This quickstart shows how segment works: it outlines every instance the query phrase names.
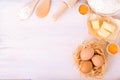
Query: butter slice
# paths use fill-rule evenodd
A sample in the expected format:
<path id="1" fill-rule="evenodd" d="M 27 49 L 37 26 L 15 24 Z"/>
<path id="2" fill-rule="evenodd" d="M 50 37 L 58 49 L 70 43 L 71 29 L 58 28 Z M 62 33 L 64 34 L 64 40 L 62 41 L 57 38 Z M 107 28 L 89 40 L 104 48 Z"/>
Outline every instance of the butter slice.
<path id="1" fill-rule="evenodd" d="M 98 31 L 98 35 L 104 38 L 108 38 L 106 37 L 110 36 L 111 33 L 106 30 L 103 28 L 102 28 Z"/>
<path id="2" fill-rule="evenodd" d="M 93 20 L 95 21 L 91 21 L 93 29 L 99 29 L 100 27 L 99 20 Z"/>
<path id="3" fill-rule="evenodd" d="M 107 30 L 112 33 L 115 31 L 115 26 L 112 25 L 112 24 L 105 22 L 103 22 L 103 25 L 101 27 L 105 29 L 106 30 Z"/>

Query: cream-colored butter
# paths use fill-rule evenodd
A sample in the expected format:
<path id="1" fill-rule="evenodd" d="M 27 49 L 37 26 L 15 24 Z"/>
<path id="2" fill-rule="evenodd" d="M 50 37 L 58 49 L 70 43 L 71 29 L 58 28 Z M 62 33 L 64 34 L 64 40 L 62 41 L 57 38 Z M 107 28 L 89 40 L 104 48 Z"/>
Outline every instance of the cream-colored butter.
<path id="1" fill-rule="evenodd" d="M 114 26 L 111 24 L 107 22 L 103 22 L 103 25 L 101 27 L 108 31 L 112 33 L 115 31 L 115 26 Z"/>
<path id="2" fill-rule="evenodd" d="M 98 35 L 104 38 L 108 38 L 106 37 L 110 36 L 111 33 L 106 30 L 103 28 L 102 28 L 98 31 Z"/>
<path id="3" fill-rule="evenodd" d="M 95 21 L 91 21 L 92 27 L 93 29 L 98 30 L 100 27 L 99 20 L 93 20 Z"/>

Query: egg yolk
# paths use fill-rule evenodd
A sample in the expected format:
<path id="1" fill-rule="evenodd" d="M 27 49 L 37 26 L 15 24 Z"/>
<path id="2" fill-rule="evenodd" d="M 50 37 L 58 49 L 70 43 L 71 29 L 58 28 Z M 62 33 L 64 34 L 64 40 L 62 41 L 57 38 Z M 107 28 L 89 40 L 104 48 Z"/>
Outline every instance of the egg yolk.
<path id="1" fill-rule="evenodd" d="M 118 46 L 115 44 L 109 44 L 108 47 L 108 51 L 113 54 L 116 54 L 118 51 Z"/>
<path id="2" fill-rule="evenodd" d="M 79 7 L 79 13 L 85 15 L 83 14 L 87 14 L 89 10 L 88 5 L 86 4 L 81 4 Z"/>

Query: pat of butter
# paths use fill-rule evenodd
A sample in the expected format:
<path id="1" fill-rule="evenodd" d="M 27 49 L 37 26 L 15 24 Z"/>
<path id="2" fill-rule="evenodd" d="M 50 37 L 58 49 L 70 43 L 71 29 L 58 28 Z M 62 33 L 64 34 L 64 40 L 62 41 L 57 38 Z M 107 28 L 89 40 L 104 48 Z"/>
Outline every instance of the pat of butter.
<path id="1" fill-rule="evenodd" d="M 91 22 L 93 29 L 99 29 L 100 27 L 99 20 L 93 20 L 95 21 L 91 21 Z"/>
<path id="2" fill-rule="evenodd" d="M 110 36 L 111 33 L 106 30 L 103 28 L 102 28 L 98 31 L 98 35 L 104 38 L 108 38 L 106 37 Z"/>
<path id="3" fill-rule="evenodd" d="M 103 22 L 103 25 L 101 27 L 105 29 L 106 30 L 107 30 L 112 33 L 115 31 L 115 26 L 112 25 L 112 24 L 105 22 Z"/>

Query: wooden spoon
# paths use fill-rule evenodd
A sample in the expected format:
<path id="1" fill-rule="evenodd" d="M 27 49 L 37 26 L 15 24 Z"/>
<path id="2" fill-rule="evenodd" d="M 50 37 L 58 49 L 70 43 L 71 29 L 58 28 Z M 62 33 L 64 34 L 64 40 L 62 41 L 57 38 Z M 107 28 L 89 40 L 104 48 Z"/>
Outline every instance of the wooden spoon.
<path id="1" fill-rule="evenodd" d="M 42 3 L 39 4 L 36 10 L 36 15 L 41 18 L 44 18 L 48 13 L 50 9 L 51 0 L 43 0 Z"/>

